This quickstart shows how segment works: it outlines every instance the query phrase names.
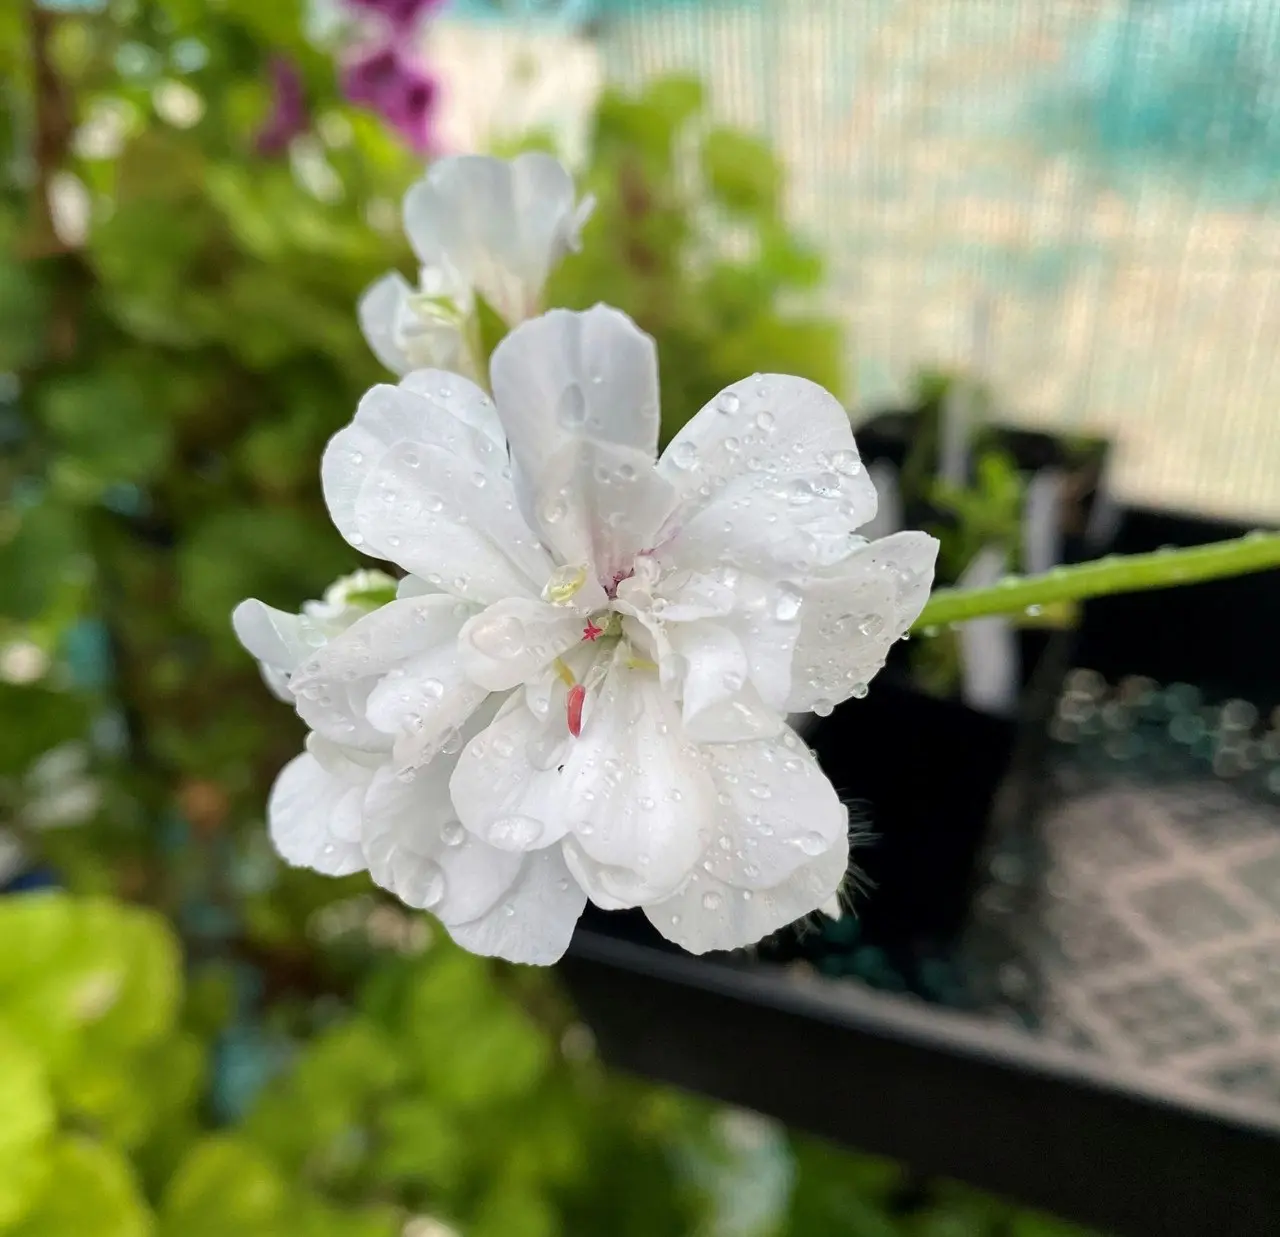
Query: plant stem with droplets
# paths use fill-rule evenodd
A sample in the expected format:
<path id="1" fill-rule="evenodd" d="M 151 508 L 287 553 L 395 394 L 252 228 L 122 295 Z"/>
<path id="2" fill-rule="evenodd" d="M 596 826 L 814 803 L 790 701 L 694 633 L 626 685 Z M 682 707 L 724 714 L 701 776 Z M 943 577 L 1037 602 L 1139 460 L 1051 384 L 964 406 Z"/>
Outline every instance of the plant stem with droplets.
<path id="1" fill-rule="evenodd" d="M 989 616 L 1018 614 L 1059 603 L 1083 600 L 1094 597 L 1162 588 L 1280 568 L 1280 533 L 1252 532 L 1240 538 L 1187 549 L 1168 548 L 1142 554 L 1108 557 L 1097 561 L 1055 569 L 1043 575 L 1031 577 L 1008 576 L 990 588 L 967 590 L 945 588 L 934 591 L 912 629 L 917 632 Z"/>

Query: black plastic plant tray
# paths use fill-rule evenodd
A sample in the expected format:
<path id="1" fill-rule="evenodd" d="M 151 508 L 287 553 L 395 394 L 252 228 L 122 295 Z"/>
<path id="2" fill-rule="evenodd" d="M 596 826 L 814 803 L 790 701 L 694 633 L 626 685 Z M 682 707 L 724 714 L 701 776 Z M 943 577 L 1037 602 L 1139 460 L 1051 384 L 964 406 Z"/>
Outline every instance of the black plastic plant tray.
<path id="1" fill-rule="evenodd" d="M 607 1062 L 615 1067 L 755 1110 L 843 1144 L 902 1160 L 919 1173 L 955 1179 L 1111 1232 L 1136 1237 L 1274 1237 L 1280 1210 L 1280 1123 L 1265 1111 L 1206 1092 L 1153 1087 L 1145 1080 L 1004 1025 L 815 975 L 796 976 L 775 965 L 741 966 L 686 956 L 585 929 L 560 969 Z"/>
<path id="2" fill-rule="evenodd" d="M 608 1061 L 619 1067 L 752 1108 L 855 1147 L 900 1158 L 918 1173 L 950 1177 L 1121 1235 L 1273 1234 L 1280 1231 L 1280 725 L 1267 712 L 1280 697 L 1280 663 L 1275 648 L 1280 572 L 1262 576 L 1086 605 L 1071 675 L 1049 675 L 1029 700 L 1015 755 L 996 801 L 981 878 L 970 900 L 960 870 L 950 886 L 965 919 L 950 978 L 931 993 L 888 948 L 879 975 L 847 962 L 867 952 L 862 921 L 843 920 L 807 937 L 783 933 L 754 952 L 694 959 L 665 944 L 637 914 L 587 916 L 562 970 Z M 1147 955 L 1120 953 L 1086 879 L 1081 898 L 1064 897 L 1061 872 L 1045 867 L 1063 811 L 1084 832 L 1066 848 L 1096 847 L 1095 881 L 1114 876 L 1132 902 L 1129 927 L 1145 915 L 1168 939 L 1146 932 Z M 1236 527 L 1145 512 L 1125 512 L 1116 545 L 1125 551 L 1210 541 L 1239 534 Z M 1238 883 L 1237 919 L 1178 883 L 1204 854 L 1213 885 L 1224 872 Z M 930 965 L 937 964 L 909 900 L 863 916 L 893 924 Z M 1125 861 L 1126 838 L 1152 832 L 1180 839 L 1146 888 L 1140 848 Z M 1100 695 L 1081 736 L 1063 734 L 1063 709 L 1086 675 Z M 1224 763 L 1214 724 L 1231 729 L 1246 756 Z M 1275 930 L 1274 968 L 1255 948 Z M 959 762 L 943 771 L 957 792 L 964 786 Z M 864 909 L 887 895 L 883 888 L 863 894 Z M 1093 1006 L 1075 1006 L 1077 977 Z M 1275 844 L 1274 863 L 1248 862 Z M 1239 740 L 1241 714 L 1254 728 Z M 920 768 L 913 785 L 936 772 Z"/>

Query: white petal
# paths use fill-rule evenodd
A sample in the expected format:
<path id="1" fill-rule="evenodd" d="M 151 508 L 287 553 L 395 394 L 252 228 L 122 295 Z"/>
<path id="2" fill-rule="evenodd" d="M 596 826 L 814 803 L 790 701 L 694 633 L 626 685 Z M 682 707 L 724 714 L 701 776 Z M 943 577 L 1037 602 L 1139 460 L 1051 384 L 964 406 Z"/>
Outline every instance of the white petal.
<path id="1" fill-rule="evenodd" d="M 404 200 L 405 229 L 420 259 L 428 266 L 449 264 L 511 325 L 533 312 L 550 268 L 570 248 L 576 236 L 575 197 L 571 176 L 552 156 L 528 152 L 509 162 L 485 156 L 465 155 L 435 160 L 425 177 L 410 189 Z"/>
<path id="2" fill-rule="evenodd" d="M 517 327 L 494 351 L 491 361 L 492 388 L 516 467 L 528 490 L 521 498 L 539 510 L 558 511 L 557 498 L 570 507 L 580 499 L 573 493 L 561 495 L 557 492 L 575 474 L 576 462 L 571 455 L 566 463 L 566 449 L 583 440 L 631 450 L 644 458 L 618 462 L 637 469 L 654 459 L 659 421 L 658 371 L 654 342 L 623 314 L 603 305 L 582 313 L 557 309 Z M 544 530 L 551 531 L 567 511 L 553 519 L 541 518 Z"/>
<path id="3" fill-rule="evenodd" d="M 473 610 L 444 593 L 395 600 L 368 615 L 319 650 L 300 667 L 292 682 L 300 715 L 317 731 L 333 741 L 371 750 L 387 750 L 398 731 L 417 749 L 426 751 L 461 724 L 484 697 L 485 692 L 466 681 L 456 654 L 457 634 Z"/>
<path id="4" fill-rule="evenodd" d="M 339 532 L 357 548 L 365 548 L 355 516 L 356 501 L 370 471 L 394 444 L 410 443 L 437 448 L 477 468 L 500 472 L 507 460 L 501 437 L 495 439 L 491 428 L 494 414 L 489 396 L 463 377 L 438 371 L 420 371 L 410 376 L 402 386 L 376 385 L 362 399 L 352 422 L 331 439 L 322 458 L 321 475 L 326 505 Z"/>
<path id="5" fill-rule="evenodd" d="M 805 711 L 820 702 L 838 703 L 869 682 L 885 663 L 890 646 L 910 628 L 928 599 L 939 542 L 923 532 L 907 530 L 862 547 L 824 575 L 805 580 L 801 634 L 795 650 L 788 711 Z"/>
<path id="6" fill-rule="evenodd" d="M 382 364 L 397 374 L 406 373 L 412 366 L 399 340 L 399 322 L 408 298 L 412 295 L 412 288 L 399 273 L 389 273 L 372 284 L 360 297 L 357 307 L 357 313 L 361 328 L 371 349 Z"/>
<path id="7" fill-rule="evenodd" d="M 731 385 L 687 423 L 664 452 L 657 469 L 678 488 L 679 506 L 667 524 L 661 556 L 673 566 L 691 568 L 733 564 L 775 578 L 838 561 L 857 543 L 853 531 L 875 513 L 875 492 L 860 462 L 845 409 L 826 390 L 804 379 L 779 375 L 763 375 Z"/>
<path id="8" fill-rule="evenodd" d="M 365 550 L 394 562 L 458 597 L 484 605 L 511 596 L 537 596 L 554 565 L 516 509 L 510 482 L 499 473 L 472 464 L 439 448 L 404 442 L 392 446 L 368 471 L 354 506 L 354 524 Z"/>
<path id="9" fill-rule="evenodd" d="M 671 649 L 685 667 L 682 689 L 682 708 L 685 730 L 694 741 L 709 743 L 733 743 L 777 734 L 783 726 L 783 718 L 764 704 L 750 679 L 751 666 L 743 644 L 732 631 L 720 624 L 706 620 L 683 624 L 672 624 L 667 629 Z"/>
<path id="10" fill-rule="evenodd" d="M 232 625 L 239 642 L 253 656 L 265 665 L 290 675 L 318 646 L 324 643 L 326 637 L 316 624 L 304 616 L 278 610 L 255 599 L 248 599 L 237 605 L 232 614 Z"/>
<path id="11" fill-rule="evenodd" d="M 271 840 L 282 858 L 292 866 L 309 868 L 327 875 L 339 876 L 361 871 L 365 865 L 359 841 L 350 839 L 350 822 L 353 811 L 357 819 L 367 780 L 345 777 L 327 771 L 310 750 L 294 758 L 278 775 L 269 797 L 267 811 Z"/>
<path id="12" fill-rule="evenodd" d="M 651 455 L 633 448 L 574 439 L 542 464 L 538 492 L 532 505 L 531 520 L 544 542 L 562 562 L 590 564 L 600 585 L 610 589 L 630 569 L 637 554 L 652 547 L 674 501 L 672 486 L 656 473 Z"/>
<path id="13" fill-rule="evenodd" d="M 579 873 L 593 899 L 603 904 L 636 905 L 676 888 L 706 845 L 714 819 L 714 787 L 694 748 L 682 734 L 676 706 L 660 688 L 652 672 L 630 669 L 618 658 L 600 686 L 588 691 L 580 737 L 568 734 L 561 687 L 543 721 L 523 707 L 505 713 L 463 751 L 450 787 L 462 823 L 489 843 L 520 850 L 546 846 L 572 830 L 586 866 Z"/>
<path id="14" fill-rule="evenodd" d="M 826 905 L 836 895 L 846 875 L 848 863 L 848 843 L 842 840 L 774 887 L 754 890 L 733 887 L 704 872 L 698 872 L 675 897 L 646 908 L 646 915 L 662 935 L 694 954 L 717 950 L 730 950 L 748 946 Z"/>
<path id="15" fill-rule="evenodd" d="M 537 677 L 544 666 L 583 640 L 584 616 L 576 610 L 524 598 L 509 598 L 491 605 L 464 625 L 458 637 L 458 652 L 462 668 L 473 682 L 490 691 L 508 690 Z"/>
<path id="16" fill-rule="evenodd" d="M 440 369 L 420 367 L 405 375 L 398 385 L 398 389 L 417 396 L 447 410 L 453 417 L 485 435 L 497 449 L 497 455 L 486 452 L 482 461 L 491 466 L 506 459 L 507 443 L 495 404 L 484 392 L 467 380 L 459 381 L 458 376 Z"/>
<path id="17" fill-rule="evenodd" d="M 741 888 L 773 887 L 848 836 L 848 812 L 831 783 L 803 742 L 789 729 L 776 739 L 730 745 L 706 745 L 703 750 L 717 793 L 715 839 L 708 845 L 702 869 L 719 879 Z"/>
<path id="18" fill-rule="evenodd" d="M 409 905 L 431 911 L 444 922 L 467 922 L 487 913 L 511 888 L 522 867 L 522 857 L 489 847 L 464 830 L 453 811 L 447 788 L 453 762 L 443 756 L 408 779 L 384 767 L 375 775 L 365 801 L 363 847 L 372 879 Z"/>
<path id="19" fill-rule="evenodd" d="M 463 748 L 450 782 L 450 795 L 461 822 L 476 836 L 505 850 L 530 850 L 549 845 L 562 837 L 569 823 L 562 808 L 569 779 L 566 775 L 572 737 L 567 729 L 563 683 L 553 691 L 551 709 L 541 717 L 525 706 L 524 692 L 516 692 L 490 725 Z"/>
<path id="20" fill-rule="evenodd" d="M 476 954 L 500 957 L 513 962 L 536 965 L 551 965 L 564 955 L 587 897 L 572 878 L 557 847 L 526 855 L 518 879 L 499 904 L 483 916 L 467 923 L 445 925 L 455 942 Z"/>

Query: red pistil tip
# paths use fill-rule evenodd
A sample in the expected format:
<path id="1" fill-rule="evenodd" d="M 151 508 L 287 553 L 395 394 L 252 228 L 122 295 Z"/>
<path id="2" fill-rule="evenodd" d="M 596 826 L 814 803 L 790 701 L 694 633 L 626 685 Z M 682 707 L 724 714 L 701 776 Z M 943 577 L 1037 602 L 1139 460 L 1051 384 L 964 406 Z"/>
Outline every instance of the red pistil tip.
<path id="1" fill-rule="evenodd" d="M 567 722 L 569 731 L 575 738 L 580 736 L 582 727 L 582 715 L 586 692 L 585 685 L 577 684 L 569 689 L 567 697 Z"/>
<path id="2" fill-rule="evenodd" d="M 604 628 L 596 625 L 589 619 L 583 630 L 583 640 L 590 641 L 594 641 L 600 637 L 604 632 Z"/>

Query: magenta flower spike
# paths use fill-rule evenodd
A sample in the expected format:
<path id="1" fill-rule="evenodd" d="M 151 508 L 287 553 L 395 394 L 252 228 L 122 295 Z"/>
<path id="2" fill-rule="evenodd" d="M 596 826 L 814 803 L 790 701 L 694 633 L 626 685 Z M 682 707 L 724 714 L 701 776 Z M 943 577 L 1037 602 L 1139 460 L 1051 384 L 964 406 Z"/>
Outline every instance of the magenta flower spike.
<path id="1" fill-rule="evenodd" d="M 273 56 L 269 68 L 273 96 L 271 112 L 256 139 L 256 147 L 259 153 L 266 156 L 277 156 L 284 152 L 292 139 L 306 130 L 309 124 L 309 116 L 302 79 L 295 63 L 282 56 Z"/>
<path id="2" fill-rule="evenodd" d="M 349 101 L 369 108 L 384 118 L 416 152 L 425 154 L 431 150 L 431 120 L 440 89 L 436 78 L 388 42 L 365 51 L 347 64 L 342 75 L 343 92 Z"/>

